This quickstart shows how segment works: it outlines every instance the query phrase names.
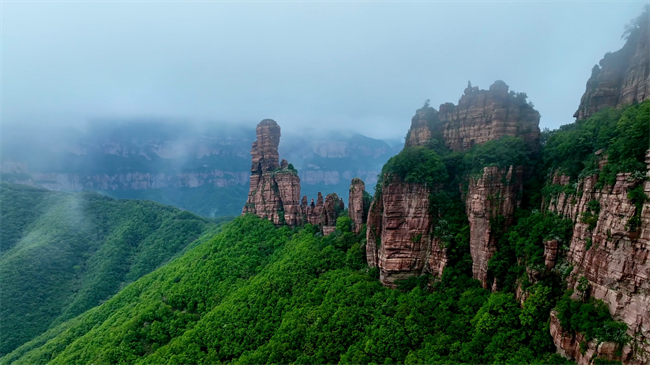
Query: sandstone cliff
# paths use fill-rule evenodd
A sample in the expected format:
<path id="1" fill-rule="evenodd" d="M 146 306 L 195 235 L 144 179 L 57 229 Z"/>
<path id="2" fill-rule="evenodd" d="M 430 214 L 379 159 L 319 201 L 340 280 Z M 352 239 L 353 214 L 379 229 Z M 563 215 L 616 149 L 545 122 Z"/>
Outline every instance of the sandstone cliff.
<path id="1" fill-rule="evenodd" d="M 515 209 L 520 206 L 523 187 L 523 167 L 511 167 L 507 170 L 502 170 L 496 167 L 486 167 L 480 177 L 470 179 L 469 188 L 466 200 L 466 209 L 470 227 L 470 252 L 473 260 L 472 269 L 474 278 L 480 280 L 484 288 L 496 286 L 488 282 L 488 262 L 497 249 L 496 242 L 497 237 L 493 233 L 493 224 L 502 224 L 504 229 L 511 224 Z M 493 220 L 502 217 L 503 221 L 498 223 Z"/>
<path id="2" fill-rule="evenodd" d="M 426 107 L 419 110 L 413 118 L 411 127 L 407 136 L 405 147 L 421 145 L 426 145 L 432 137 L 441 138 L 447 147 L 454 151 L 466 151 L 475 145 L 498 139 L 504 136 L 522 137 L 530 147 L 536 149 L 539 143 L 539 123 L 540 115 L 531 105 L 527 103 L 525 94 L 509 92 L 509 87 L 502 81 L 497 81 L 490 86 L 489 90 L 481 90 L 477 87 L 468 86 L 457 105 L 447 103 L 440 105 L 439 111 Z"/>
<path id="3" fill-rule="evenodd" d="M 526 100 L 525 94 L 511 92 L 503 81 L 497 81 L 487 90 L 480 90 L 476 87 L 467 87 L 457 106 L 450 103 L 442 104 L 439 112 L 427 105 L 416 112 L 406 139 L 405 148 L 417 146 L 429 146 L 435 148 L 435 144 L 442 142 L 453 151 L 466 151 L 477 145 L 506 136 L 521 137 L 526 143 L 530 152 L 535 154 L 539 144 L 539 114 Z M 377 265 L 381 270 L 382 282 L 390 286 L 394 280 L 426 272 L 441 274 L 448 259 L 439 242 L 431 237 L 433 219 L 428 215 L 429 193 L 424 187 L 393 181 L 383 187 L 381 196 L 376 196 L 368 218 L 367 245 L 367 259 L 370 265 Z M 473 261 L 473 274 L 486 288 L 492 286 L 488 279 L 488 262 L 496 250 L 496 238 L 492 232 L 492 220 L 500 218 L 505 228 L 512 223 L 513 212 L 520 206 L 525 172 L 523 166 L 511 166 L 507 169 L 488 167 L 484 169 L 480 178 L 459 175 L 460 180 L 470 180 L 465 203 L 470 229 L 470 244 Z M 416 236 L 425 240 L 420 242 Z M 413 229 L 414 233 L 406 234 Z"/>
<path id="4" fill-rule="evenodd" d="M 584 276 L 588 281 L 590 295 L 607 303 L 614 319 L 625 322 L 628 327 L 628 333 L 633 339 L 631 343 L 623 348 L 623 363 L 628 364 L 645 364 L 650 362 L 650 264 L 650 202 L 634 202 L 628 199 L 628 194 L 632 189 L 641 185 L 646 195 L 650 193 L 650 181 L 634 179 L 626 172 L 617 175 L 616 185 L 597 189 L 598 175 L 589 176 L 578 182 L 576 194 L 560 193 L 547 203 L 549 210 L 557 212 L 571 218 L 575 223 L 567 258 L 574 268 L 567 281 L 571 287 L 577 287 L 578 279 Z M 568 184 L 568 177 L 556 176 L 553 181 L 562 186 Z M 593 209 L 594 205 L 599 207 L 596 218 L 589 221 L 584 218 L 594 214 Z M 639 219 L 638 224 L 632 224 L 634 216 Z M 560 351 L 571 352 L 560 347 Z"/>
<path id="5" fill-rule="evenodd" d="M 637 102 L 642 102 L 650 97 L 650 20 L 646 11 L 636 21 L 628 35 L 626 43 L 619 51 L 612 53 L 607 53 L 603 59 L 593 68 L 591 76 L 588 81 L 578 109 L 573 116 L 579 120 L 586 119 L 600 110 L 607 107 L 615 108 Z"/>
<path id="6" fill-rule="evenodd" d="M 359 233 L 363 224 L 365 224 L 367 220 L 367 212 L 369 208 L 366 205 L 366 201 L 364 200 L 365 186 L 364 182 L 358 178 L 354 178 L 351 182 L 349 190 L 349 199 L 348 206 L 349 216 L 353 224 L 352 229 L 354 233 Z"/>
<path id="7" fill-rule="evenodd" d="M 594 364 L 593 359 L 597 358 L 613 362 L 622 360 L 620 345 L 614 342 L 604 342 L 598 343 L 595 339 L 586 343 L 584 335 L 579 333 L 575 334 L 564 330 L 561 325 L 556 312 L 552 311 L 550 315 L 550 333 L 559 354 L 567 358 L 574 359 L 578 365 L 590 365 Z M 585 343 L 587 348 L 581 349 L 581 343 Z"/>
<path id="8" fill-rule="evenodd" d="M 437 276 L 441 275 L 446 263 L 446 250 L 432 234 L 433 226 L 433 219 L 429 210 L 429 189 L 422 185 L 405 183 L 393 176 L 391 181 L 383 186 L 380 194 L 375 197 L 369 212 L 366 250 L 369 266 L 378 266 L 380 270 L 380 279 L 383 284 L 390 287 L 395 287 L 395 281 L 404 279 L 427 272 Z"/>
<path id="9" fill-rule="evenodd" d="M 243 209 L 243 213 L 252 213 L 270 220 L 277 225 L 286 224 L 290 226 L 296 226 L 302 223 L 302 215 L 300 211 L 300 180 L 296 171 L 291 169 L 285 161 L 280 165 L 279 160 L 278 147 L 281 134 L 280 126 L 274 121 L 270 119 L 265 119 L 256 126 L 257 139 L 252 145 L 251 154 L 252 160 L 249 195 Z"/>
<path id="10" fill-rule="evenodd" d="M 277 225 L 299 226 L 305 224 L 310 224 L 320 227 L 324 235 L 328 235 L 335 231 L 337 219 L 345 208 L 343 200 L 336 193 L 328 194 L 324 200 L 322 194 L 318 192 L 316 204 L 313 199 L 309 205 L 307 196 L 300 197 L 300 178 L 297 171 L 284 159 L 279 161 L 278 147 L 281 135 L 281 128 L 276 122 L 270 119 L 266 119 L 257 124 L 256 131 L 257 139 L 252 145 L 251 151 L 252 161 L 250 181 L 250 188 L 247 200 L 242 210 L 242 214 L 251 213 L 270 220 Z M 352 185 L 359 186 L 361 208 L 363 214 L 363 199 L 364 185 L 360 179 L 354 178 Z M 358 207 L 358 196 L 353 194 L 351 189 L 350 201 Z M 364 218 L 361 214 L 358 218 L 362 222 Z"/>

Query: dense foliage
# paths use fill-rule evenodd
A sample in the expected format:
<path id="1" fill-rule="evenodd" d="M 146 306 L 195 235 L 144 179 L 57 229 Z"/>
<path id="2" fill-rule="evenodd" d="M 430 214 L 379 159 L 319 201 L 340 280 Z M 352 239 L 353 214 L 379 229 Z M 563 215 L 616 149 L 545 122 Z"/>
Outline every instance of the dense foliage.
<path id="1" fill-rule="evenodd" d="M 564 363 L 563 359 L 553 354 L 546 321 L 551 304 L 547 290 L 540 288 L 520 307 L 512 294 L 495 293 L 482 289 L 471 277 L 471 262 L 466 254 L 455 257 L 432 293 L 415 286 L 406 292 L 382 287 L 365 264 L 361 238 L 349 232 L 349 218 L 339 218 L 336 232 L 327 237 L 320 236 L 309 226 L 294 232 L 287 228 L 275 229 L 270 222 L 249 215 L 238 218 L 212 239 L 198 246 L 180 258 L 133 283 L 107 302 L 49 331 L 2 359 L 1 363 L 216 363 L 220 362 L 251 363 L 451 363 Z"/>
<path id="2" fill-rule="evenodd" d="M 488 273 L 490 278 L 496 278 L 498 287 L 506 291 L 514 291 L 518 280 L 521 281 L 523 289 L 527 289 L 528 283 L 528 277 L 526 273 L 526 267 L 539 273 L 539 281 L 544 282 L 550 287 L 554 288 L 553 293 L 559 295 L 562 291 L 563 286 L 555 274 L 548 271 L 544 265 L 544 242 L 557 239 L 560 249 L 568 247 L 573 232 L 573 223 L 570 219 L 564 218 L 549 212 L 543 213 L 536 210 L 532 211 L 520 210 L 516 214 L 517 223 L 505 231 L 503 217 L 492 221 L 492 232 L 497 236 L 497 250 L 488 263 Z"/>
<path id="3" fill-rule="evenodd" d="M 75 194 L 56 192 L 19 185 L 0 183 L 1 216 L 0 227 L 2 245 L 0 251 L 0 295 L 1 309 L 0 354 L 6 353 L 55 325 L 78 315 L 104 302 L 126 285 L 160 266 L 202 237 L 213 235 L 217 227 L 214 223 L 187 212 L 150 202 L 140 201 L 119 201 L 94 193 Z"/>
<path id="4" fill-rule="evenodd" d="M 616 174 L 620 172 L 631 172 L 643 176 L 646 170 L 644 159 L 645 153 L 650 143 L 650 100 L 621 109 L 606 109 L 585 120 L 563 126 L 557 130 L 547 133 L 543 156 L 545 167 L 548 171 L 558 170 L 574 179 L 592 174 L 598 171 L 598 159 L 607 156 L 607 163 L 600 174 L 599 183 L 612 185 L 615 181 Z"/>
<path id="5" fill-rule="evenodd" d="M 382 169 L 381 177 L 395 175 L 401 178 L 404 182 L 411 183 L 417 183 L 426 185 L 430 188 L 433 188 L 447 180 L 448 176 L 445 164 L 439 155 L 434 151 L 422 146 L 404 148 L 399 154 L 389 159 Z"/>
<path id="6" fill-rule="evenodd" d="M 630 338 L 626 335 L 627 327 L 626 323 L 613 321 L 608 307 L 603 301 L 592 299 L 585 301 L 571 300 L 572 291 L 567 291 L 563 296 L 556 306 L 557 316 L 564 330 L 584 333 L 586 341 L 590 341 L 595 338 L 598 342 L 611 341 L 623 344 Z"/>

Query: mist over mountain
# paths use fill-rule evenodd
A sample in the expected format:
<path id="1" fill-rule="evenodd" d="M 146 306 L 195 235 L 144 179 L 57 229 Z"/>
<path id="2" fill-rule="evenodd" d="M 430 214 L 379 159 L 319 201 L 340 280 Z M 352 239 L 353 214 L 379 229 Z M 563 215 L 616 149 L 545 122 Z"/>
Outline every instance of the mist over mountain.
<path id="1" fill-rule="evenodd" d="M 83 126 L 40 131 L 24 126 L 11 126 L 4 130 L 5 141 L 2 146 L 1 163 L 2 180 L 63 191 L 94 190 L 116 198 L 147 199 L 189 210 L 210 217 L 240 214 L 247 195 L 251 159 L 250 147 L 255 135 L 254 129 L 246 126 L 222 123 L 200 124 L 183 121 L 149 120 L 102 120 L 90 122 Z M 288 131 L 284 137 L 280 153 L 283 158 L 290 159 L 298 170 L 306 195 L 315 196 L 319 192 L 336 192 L 342 196 L 346 195 L 350 179 L 360 177 L 374 186 L 382 165 L 403 146 L 396 140 L 391 146 L 386 142 L 354 133 L 331 132 L 327 133 Z"/>

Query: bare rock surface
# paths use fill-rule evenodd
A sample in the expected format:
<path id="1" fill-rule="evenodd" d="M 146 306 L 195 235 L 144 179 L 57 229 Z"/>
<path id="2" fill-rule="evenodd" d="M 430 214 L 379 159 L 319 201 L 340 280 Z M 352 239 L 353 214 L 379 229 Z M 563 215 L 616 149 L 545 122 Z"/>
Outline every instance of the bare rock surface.
<path id="1" fill-rule="evenodd" d="M 353 224 L 352 228 L 353 232 L 358 233 L 360 232 L 362 225 L 366 223 L 368 207 L 365 206 L 364 198 L 365 188 L 364 182 L 358 178 L 354 178 L 351 182 L 349 193 L 348 212 Z"/>
<path id="2" fill-rule="evenodd" d="M 575 287 L 579 278 L 583 276 L 589 280 L 590 295 L 607 303 L 613 318 L 626 323 L 628 327 L 628 333 L 633 339 L 631 344 L 624 349 L 624 364 L 650 364 L 650 260 L 650 202 L 643 203 L 639 212 L 633 202 L 628 199 L 628 192 L 642 183 L 645 194 L 650 194 L 650 181 L 635 180 L 626 172 L 617 175 L 615 186 L 606 186 L 600 189 L 596 187 L 598 175 L 589 176 L 579 182 L 577 187 L 578 195 L 561 193 L 547 204 L 549 209 L 571 218 L 575 222 L 572 239 L 567 258 L 574 268 L 568 279 L 569 285 Z M 595 226 L 591 227 L 581 219 L 588 208 L 589 201 L 599 201 L 600 209 Z M 630 219 L 636 215 L 641 219 L 637 227 L 630 227 Z M 566 184 L 568 180 L 558 176 L 553 181 Z"/>
<path id="3" fill-rule="evenodd" d="M 366 249 L 369 265 L 380 267 L 380 279 L 383 284 L 390 287 L 395 287 L 395 281 L 404 279 L 427 272 L 437 276 L 441 275 L 447 261 L 445 248 L 441 247 L 439 240 L 432 238 L 432 219 L 429 209 L 429 189 L 422 185 L 405 183 L 394 177 L 391 182 L 385 185 L 380 196 L 372 202 L 368 219 L 367 244 Z"/>
<path id="4" fill-rule="evenodd" d="M 500 216 L 505 217 L 504 226 L 511 225 L 514 212 L 521 202 L 521 193 L 523 189 L 523 167 L 511 167 L 507 170 L 503 170 L 496 167 L 485 167 L 483 173 L 478 179 L 470 178 L 469 189 L 466 200 L 466 210 L 470 227 L 470 251 L 473 261 L 472 269 L 474 278 L 480 280 L 484 288 L 491 287 L 492 283 L 488 281 L 488 262 L 496 251 L 496 238 L 492 232 L 492 220 Z"/>
<path id="5" fill-rule="evenodd" d="M 498 139 L 504 136 L 522 137 L 528 145 L 537 148 L 540 133 L 539 126 L 540 114 L 521 96 L 516 96 L 509 92 L 509 87 L 502 81 L 497 81 L 490 86 L 489 90 L 481 90 L 477 87 L 468 86 L 457 104 L 447 103 L 440 105 L 439 112 L 432 108 L 423 108 L 418 110 L 412 121 L 405 147 L 422 145 L 426 145 L 434 135 L 442 137 L 446 146 L 455 151 L 466 151 L 475 145 Z"/>
<path id="6" fill-rule="evenodd" d="M 647 16 L 641 18 L 637 31 L 631 33 L 624 46 L 619 51 L 612 53 L 607 53 L 603 59 L 593 68 L 591 77 L 588 81 L 578 109 L 573 116 L 579 120 L 586 119 L 597 112 L 607 107 L 615 108 L 643 101 L 650 98 L 650 21 Z"/>

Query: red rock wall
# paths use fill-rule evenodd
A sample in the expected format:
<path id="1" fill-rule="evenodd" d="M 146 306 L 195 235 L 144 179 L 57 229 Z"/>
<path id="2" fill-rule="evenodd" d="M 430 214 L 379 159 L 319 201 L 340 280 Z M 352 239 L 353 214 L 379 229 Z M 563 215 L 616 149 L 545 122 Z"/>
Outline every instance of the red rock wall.
<path id="1" fill-rule="evenodd" d="M 426 145 L 437 127 L 441 134 L 447 147 L 455 151 L 465 151 L 475 145 L 498 139 L 504 136 L 513 136 L 522 137 L 532 149 L 536 149 L 539 143 L 539 126 L 540 114 L 525 102 L 508 93 L 509 88 L 504 82 L 498 81 L 490 86 L 489 90 L 480 90 L 476 87 L 467 87 L 457 106 L 452 103 L 442 104 L 438 112 L 431 108 L 420 109 L 412 119 L 412 123 L 405 146 L 411 146 Z"/>
<path id="2" fill-rule="evenodd" d="M 595 66 L 587 83 L 585 92 L 581 99 L 580 106 L 573 116 L 580 120 L 587 118 L 606 107 L 614 108 L 650 99 L 650 21 L 647 13 L 640 17 L 640 26 L 637 32 L 631 34 L 623 48 L 616 52 L 607 54 L 600 62 L 600 66 Z"/>
<path id="3" fill-rule="evenodd" d="M 580 348 L 580 344 L 585 341 L 584 335 L 579 333 L 575 334 L 566 331 L 562 328 L 556 312 L 552 311 L 550 317 L 550 333 L 559 354 L 567 358 L 575 360 L 578 365 L 590 365 L 594 364 L 594 360 L 598 358 L 611 361 L 622 361 L 621 356 L 616 354 L 620 352 L 620 346 L 614 342 L 606 342 L 598 343 L 594 340 L 587 342 L 586 348 L 583 353 Z"/>
<path id="4" fill-rule="evenodd" d="M 628 334 L 634 338 L 631 344 L 623 349 L 624 364 L 646 364 L 650 362 L 650 203 L 643 204 L 641 213 L 641 223 L 637 231 L 629 231 L 628 220 L 638 213 L 635 206 L 627 197 L 628 192 L 641 183 L 646 194 L 650 196 L 650 181 L 641 182 L 630 178 L 630 174 L 618 174 L 615 186 L 596 189 L 597 175 L 584 178 L 578 185 L 579 196 L 561 194 L 547 203 L 549 210 L 560 213 L 574 220 L 575 224 L 568 254 L 568 261 L 575 267 L 568 279 L 569 285 L 576 287 L 578 278 L 585 276 L 590 282 L 590 295 L 607 303 L 614 319 L 625 322 L 628 327 Z M 587 223 L 582 223 L 581 218 L 591 200 L 600 201 L 600 213 L 595 227 L 591 232 Z M 557 177 L 553 181 L 567 184 L 567 178 Z M 591 245 L 587 250 L 587 243 L 590 239 Z"/>
<path id="5" fill-rule="evenodd" d="M 367 217 L 366 212 L 368 207 L 365 206 L 363 197 L 365 192 L 365 184 L 360 178 L 354 178 L 351 182 L 349 193 L 348 212 L 353 224 L 352 229 L 354 233 L 359 233 L 363 224 L 366 223 Z"/>
<path id="6" fill-rule="evenodd" d="M 488 262 L 496 251 L 496 238 L 492 233 L 491 220 L 501 215 L 505 217 L 506 226 L 512 223 L 512 219 L 515 209 L 520 205 L 523 186 L 523 167 L 510 167 L 507 171 L 494 167 L 485 167 L 480 179 L 470 179 L 469 190 L 466 199 L 466 210 L 470 226 L 470 251 L 473 261 L 473 278 L 480 280 L 484 288 L 492 287 L 492 283 L 488 282 Z"/>
<path id="7" fill-rule="evenodd" d="M 410 184 L 402 182 L 395 178 L 389 183 L 383 186 L 380 195 L 373 201 L 368 219 L 367 244 L 366 250 L 369 266 L 377 265 L 380 270 L 380 279 L 383 284 L 390 287 L 395 287 L 395 281 L 428 272 L 434 275 L 441 275 L 446 263 L 446 250 L 440 246 L 439 241 L 432 237 L 432 218 L 429 212 L 429 189 L 419 184 Z"/>

